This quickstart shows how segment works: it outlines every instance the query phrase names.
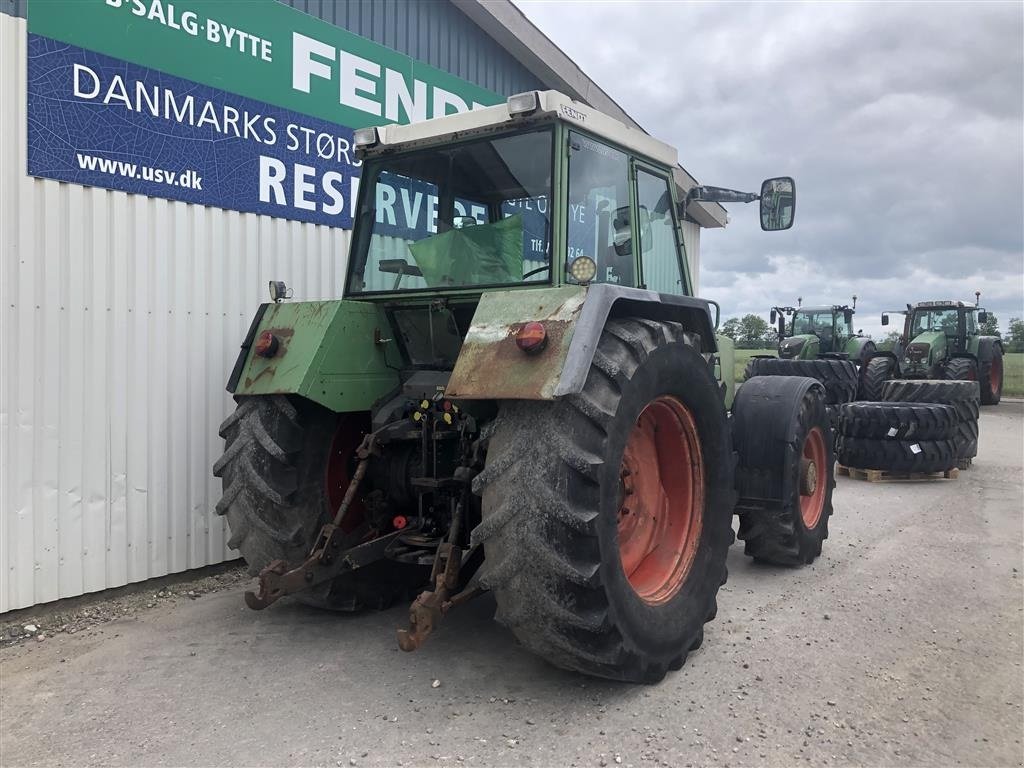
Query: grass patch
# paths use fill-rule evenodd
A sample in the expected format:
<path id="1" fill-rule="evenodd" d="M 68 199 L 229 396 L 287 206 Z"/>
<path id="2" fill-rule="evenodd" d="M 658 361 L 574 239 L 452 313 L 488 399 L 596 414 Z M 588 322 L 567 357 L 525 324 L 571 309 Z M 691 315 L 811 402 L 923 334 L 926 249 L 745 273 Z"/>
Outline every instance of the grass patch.
<path id="1" fill-rule="evenodd" d="M 1005 396 L 1024 397 L 1024 353 L 1006 353 L 1004 357 L 1004 377 L 1003 392 Z M 739 383 L 743 381 L 744 370 L 747 362 L 754 355 L 776 355 L 772 350 L 736 350 L 735 352 L 735 381 Z"/>
<path id="2" fill-rule="evenodd" d="M 773 357 L 777 356 L 775 350 L 756 350 L 736 349 L 734 365 L 735 381 L 740 384 L 744 379 L 745 366 L 750 358 L 756 355 L 768 355 Z"/>
<path id="3" fill-rule="evenodd" d="M 1014 396 L 1019 397 L 1024 396 L 1024 353 L 1008 353 L 1004 355 L 1004 375 L 1003 394 L 1009 396 Z"/>

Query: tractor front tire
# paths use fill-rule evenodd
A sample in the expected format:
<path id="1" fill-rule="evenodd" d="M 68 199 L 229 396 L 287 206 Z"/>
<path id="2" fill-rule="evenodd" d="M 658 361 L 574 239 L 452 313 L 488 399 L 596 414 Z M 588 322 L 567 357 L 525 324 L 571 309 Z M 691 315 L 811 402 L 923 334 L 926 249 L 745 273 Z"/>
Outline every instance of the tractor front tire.
<path id="1" fill-rule="evenodd" d="M 523 646 L 557 666 L 615 680 L 652 683 L 683 664 L 688 654 L 702 643 L 704 624 L 717 614 L 716 594 L 726 578 L 726 555 L 733 538 L 731 519 L 735 501 L 733 485 L 734 459 L 722 398 L 708 363 L 678 323 L 616 318 L 605 326 L 582 392 L 554 402 L 502 402 L 489 442 L 486 466 L 474 481 L 474 490 L 482 496 L 482 521 L 472 533 L 472 542 L 484 546 L 483 583 L 493 591 L 497 605 L 496 620 L 511 629 Z"/>
<path id="2" fill-rule="evenodd" d="M 225 452 L 215 464 L 212 473 L 222 479 L 222 497 L 216 506 L 216 513 L 227 517 L 230 534 L 228 546 L 241 552 L 253 576 L 274 560 L 283 560 L 293 567 L 305 561 L 321 528 L 333 515 L 327 490 L 328 464 L 342 417 L 309 401 L 283 395 L 240 397 L 235 411 L 221 424 L 220 435 L 225 439 Z M 293 595 L 299 602 L 325 609 L 343 611 L 388 607 L 395 600 L 405 598 L 427 580 L 428 571 L 421 567 L 388 561 L 381 561 Z"/>
<path id="3" fill-rule="evenodd" d="M 979 381 L 978 367 L 975 361 L 969 358 L 951 358 L 942 365 L 942 379 L 950 381 Z"/>
<path id="4" fill-rule="evenodd" d="M 883 384 L 891 379 L 896 366 L 895 361 L 887 356 L 872 357 L 862 368 L 859 375 L 857 400 L 864 401 L 881 401 Z"/>
<path id="5" fill-rule="evenodd" d="M 737 509 L 739 520 L 739 538 L 745 541 L 745 553 L 758 561 L 779 565 L 796 566 L 811 563 L 819 556 L 828 533 L 828 522 L 833 510 L 832 497 L 835 485 L 834 470 L 834 445 L 822 387 L 807 379 L 766 377 L 753 380 L 740 389 L 733 407 L 733 433 L 738 455 L 737 479 L 740 498 Z"/>

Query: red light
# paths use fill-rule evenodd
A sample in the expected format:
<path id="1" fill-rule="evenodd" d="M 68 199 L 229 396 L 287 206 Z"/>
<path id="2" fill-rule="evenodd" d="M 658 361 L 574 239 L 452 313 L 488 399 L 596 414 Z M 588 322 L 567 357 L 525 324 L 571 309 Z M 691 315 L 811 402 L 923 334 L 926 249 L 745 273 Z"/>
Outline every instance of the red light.
<path id="1" fill-rule="evenodd" d="M 522 351 L 531 354 L 537 353 L 544 349 L 547 339 L 546 334 L 546 330 L 542 323 L 534 321 L 525 323 L 516 333 L 516 344 Z"/>
<path id="2" fill-rule="evenodd" d="M 276 355 L 280 346 L 278 338 L 274 334 L 269 331 L 264 331 L 258 338 L 254 348 L 255 354 L 265 358 L 270 358 Z"/>
<path id="3" fill-rule="evenodd" d="M 403 515 L 396 515 L 393 519 L 392 523 L 394 528 L 397 530 L 402 530 L 407 526 L 408 522 L 407 518 Z"/>

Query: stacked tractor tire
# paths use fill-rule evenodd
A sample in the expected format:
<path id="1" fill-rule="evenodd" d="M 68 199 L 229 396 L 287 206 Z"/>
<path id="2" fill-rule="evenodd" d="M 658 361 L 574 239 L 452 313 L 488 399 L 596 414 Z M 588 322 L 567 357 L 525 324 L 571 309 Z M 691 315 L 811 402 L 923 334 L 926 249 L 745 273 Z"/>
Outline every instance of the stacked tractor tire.
<path id="1" fill-rule="evenodd" d="M 907 380 L 893 380 L 883 383 L 880 401 L 852 402 L 841 406 L 838 425 L 837 460 L 842 466 L 866 470 L 879 470 L 903 474 L 943 472 L 955 468 L 966 469 L 977 454 L 980 389 L 977 381 Z"/>

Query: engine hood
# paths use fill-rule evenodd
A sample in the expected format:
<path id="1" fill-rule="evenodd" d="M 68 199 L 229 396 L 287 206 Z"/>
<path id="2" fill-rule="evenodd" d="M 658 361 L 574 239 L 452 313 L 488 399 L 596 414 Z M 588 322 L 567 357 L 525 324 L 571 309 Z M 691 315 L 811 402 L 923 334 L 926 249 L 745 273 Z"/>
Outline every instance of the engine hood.
<path id="1" fill-rule="evenodd" d="M 794 358 L 799 356 L 806 344 L 817 339 L 812 335 L 799 335 L 785 338 L 779 346 L 779 358 Z"/>

